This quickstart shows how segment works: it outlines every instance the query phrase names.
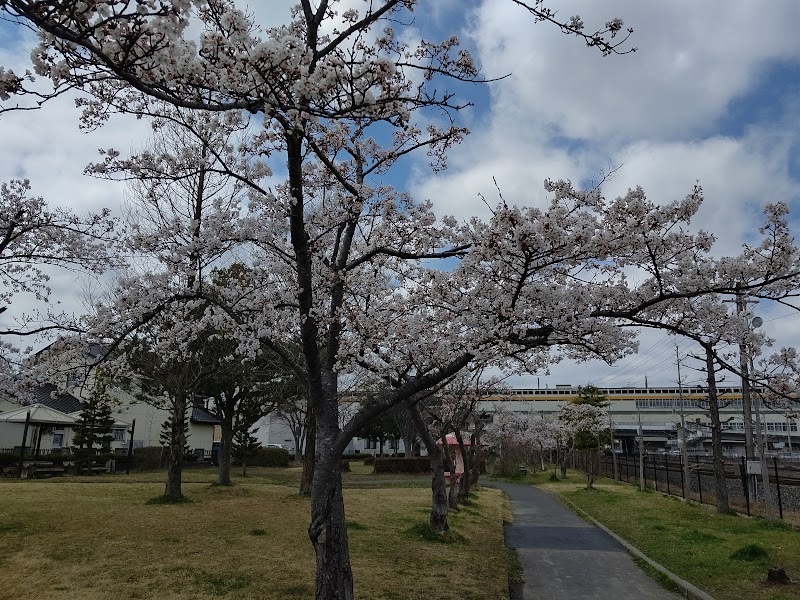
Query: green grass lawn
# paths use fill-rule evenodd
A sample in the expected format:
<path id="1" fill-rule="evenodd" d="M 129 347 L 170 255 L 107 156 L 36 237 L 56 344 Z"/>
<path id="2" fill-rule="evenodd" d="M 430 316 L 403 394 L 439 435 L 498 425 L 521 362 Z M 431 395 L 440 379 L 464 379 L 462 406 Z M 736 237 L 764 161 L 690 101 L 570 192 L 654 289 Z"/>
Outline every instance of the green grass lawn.
<path id="1" fill-rule="evenodd" d="M 585 479 L 573 472 L 567 480 L 554 483 L 541 474 L 533 478 L 538 485 L 567 499 L 665 567 L 720 600 L 787 600 L 800 598 L 800 537 L 800 533 L 783 524 L 739 516 L 719 515 L 710 507 L 683 503 L 678 499 L 652 491 L 640 492 L 636 486 L 615 483 L 604 479 L 596 483 L 594 490 L 585 490 Z M 767 571 L 770 566 L 782 566 L 795 583 L 790 586 L 771 585 L 766 582 Z"/>
<path id="2" fill-rule="evenodd" d="M 296 494 L 299 469 L 250 469 L 251 476 L 229 488 L 214 486 L 212 470 L 187 470 L 184 492 L 193 502 L 179 505 L 146 505 L 147 500 L 163 492 L 163 472 L 32 481 L 0 481 L 0 598 L 51 600 L 149 599 L 184 600 L 213 598 L 283 600 L 312 598 L 315 560 L 306 531 L 309 519 L 309 500 Z M 497 490 L 481 489 L 472 504 L 450 518 L 453 532 L 445 544 L 427 539 L 420 525 L 426 523 L 430 499 L 430 489 L 419 485 L 420 478 L 392 476 L 384 480 L 365 471 L 347 474 L 346 507 L 357 598 L 374 600 L 491 600 L 507 598 L 507 557 L 503 542 L 502 524 L 506 503 Z"/>

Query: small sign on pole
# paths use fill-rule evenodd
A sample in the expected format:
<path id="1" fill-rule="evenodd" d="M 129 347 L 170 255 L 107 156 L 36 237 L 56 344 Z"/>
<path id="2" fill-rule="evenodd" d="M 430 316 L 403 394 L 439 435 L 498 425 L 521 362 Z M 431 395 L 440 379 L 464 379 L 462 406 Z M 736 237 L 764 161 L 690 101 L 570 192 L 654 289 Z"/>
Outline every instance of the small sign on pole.
<path id="1" fill-rule="evenodd" d="M 761 475 L 761 461 L 755 460 L 747 460 L 747 475 Z"/>

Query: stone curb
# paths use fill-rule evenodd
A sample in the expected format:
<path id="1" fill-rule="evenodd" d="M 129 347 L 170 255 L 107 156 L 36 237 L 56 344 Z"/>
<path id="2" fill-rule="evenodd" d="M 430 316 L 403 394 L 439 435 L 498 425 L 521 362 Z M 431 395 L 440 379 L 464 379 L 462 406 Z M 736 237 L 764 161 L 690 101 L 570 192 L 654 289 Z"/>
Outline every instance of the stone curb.
<path id="1" fill-rule="evenodd" d="M 692 600 L 715 600 L 712 596 L 679 577 L 664 567 L 647 556 L 635 547 L 617 535 L 573 503 L 557 494 L 543 488 L 539 488 L 554 497 L 587 520 L 599 528 L 622 545 L 630 554 L 644 561 L 671 580 L 681 591 L 685 598 Z"/>

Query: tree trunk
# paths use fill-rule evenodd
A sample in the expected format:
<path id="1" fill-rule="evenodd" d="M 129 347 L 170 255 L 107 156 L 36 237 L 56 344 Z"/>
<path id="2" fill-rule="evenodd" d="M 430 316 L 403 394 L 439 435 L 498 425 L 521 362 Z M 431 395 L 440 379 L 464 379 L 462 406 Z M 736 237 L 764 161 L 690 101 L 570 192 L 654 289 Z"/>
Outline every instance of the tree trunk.
<path id="1" fill-rule="evenodd" d="M 544 448 L 541 444 L 540 446 L 540 450 L 539 454 L 540 460 L 540 468 L 541 472 L 546 470 L 544 456 L 545 458 L 545 452 Z"/>
<path id="2" fill-rule="evenodd" d="M 301 437 L 299 432 L 293 430 L 293 436 L 295 444 L 295 454 L 294 459 L 296 463 L 300 463 L 303 459 L 303 450 L 301 444 Z"/>
<path id="3" fill-rule="evenodd" d="M 316 420 L 313 406 L 309 403 L 306 414 L 305 424 L 306 440 L 303 456 L 303 468 L 301 476 L 300 491 L 300 495 L 311 495 L 311 493 L 315 470 L 316 450 Z"/>
<path id="4" fill-rule="evenodd" d="M 470 460 L 471 468 L 471 473 L 470 486 L 474 488 L 478 486 L 479 479 L 482 472 L 482 468 L 485 464 L 486 455 L 484 450 L 481 447 L 479 438 L 473 435 L 472 439 Z"/>
<path id="5" fill-rule="evenodd" d="M 333 436 L 323 436 L 317 433 L 317 453 L 311 495 L 311 522 L 308 532 L 316 553 L 316 600 L 354 600 L 353 579 L 349 556 L 349 548 L 342 492 L 342 480 L 338 463 L 340 458 L 333 450 Z"/>
<path id="6" fill-rule="evenodd" d="M 183 451 L 186 442 L 184 428 L 186 417 L 187 399 L 185 394 L 179 392 L 173 400 L 172 423 L 170 435 L 170 444 L 167 469 L 167 477 L 164 495 L 169 498 L 177 499 L 182 497 L 182 475 Z"/>
<path id="7" fill-rule="evenodd" d="M 472 470 L 472 465 L 471 456 L 466 452 L 466 448 L 460 431 L 456 426 L 454 433 L 461 452 L 463 464 L 463 471 L 460 482 L 458 497 L 458 502 L 461 503 L 465 502 L 468 498 L 471 486 Z"/>
<path id="8" fill-rule="evenodd" d="M 574 470 L 576 469 L 576 440 L 574 436 L 573 438 L 570 453 L 571 468 Z"/>
<path id="9" fill-rule="evenodd" d="M 233 428 L 232 419 L 227 417 L 220 419 L 221 434 L 218 458 L 219 463 L 218 484 L 226 486 L 232 485 L 231 478 L 232 445 L 233 435 Z"/>
<path id="10" fill-rule="evenodd" d="M 449 445 L 443 443 L 441 447 L 445 464 L 446 470 L 451 474 L 448 495 L 448 505 L 450 509 L 458 510 L 458 495 L 459 485 L 455 473 L 456 466 Z M 443 434 L 439 438 L 443 440 L 446 439 L 446 430 L 443 430 Z"/>
<path id="11" fill-rule="evenodd" d="M 418 433 L 430 457 L 432 501 L 429 522 L 430 527 L 435 531 L 445 531 L 449 530 L 448 515 L 448 505 L 444 472 L 444 466 L 443 451 L 436 443 L 427 426 L 417 405 L 407 407 L 417 428 Z M 451 469 L 451 483 L 454 479 L 454 473 Z"/>
<path id="12" fill-rule="evenodd" d="M 726 482 L 722 442 L 722 434 L 715 376 L 713 353 L 710 346 L 706 346 L 706 360 L 709 410 L 712 424 L 712 444 L 716 507 L 718 513 L 731 513 Z"/>
<path id="13" fill-rule="evenodd" d="M 405 431 L 402 437 L 404 445 L 404 451 L 406 457 L 410 457 L 415 455 L 415 449 L 414 445 L 415 437 L 411 431 Z"/>
<path id="14" fill-rule="evenodd" d="M 242 477 L 245 478 L 247 477 L 247 457 L 243 455 L 242 460 Z"/>

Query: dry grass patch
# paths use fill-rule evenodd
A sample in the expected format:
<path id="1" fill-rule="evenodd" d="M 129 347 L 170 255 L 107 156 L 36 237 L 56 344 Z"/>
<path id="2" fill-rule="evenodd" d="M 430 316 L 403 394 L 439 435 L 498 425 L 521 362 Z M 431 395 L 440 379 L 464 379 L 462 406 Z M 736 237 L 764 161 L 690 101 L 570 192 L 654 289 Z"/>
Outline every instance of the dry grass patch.
<path id="1" fill-rule="evenodd" d="M 800 534 L 784 524 L 737 516 L 716 514 L 712 507 L 686 504 L 675 498 L 653 491 L 640 492 L 636 486 L 614 483 L 608 480 L 601 480 L 595 484 L 596 490 L 586 490 L 584 481 L 574 475 L 571 482 L 545 483 L 540 486 L 556 493 L 578 506 L 610 529 L 676 574 L 718 598 L 729 600 L 786 600 L 800 598 L 800 583 L 784 586 L 766 584 L 767 571 L 770 566 L 781 566 L 797 582 L 800 578 Z"/>
<path id="2" fill-rule="evenodd" d="M 229 488 L 198 482 L 185 484 L 184 491 L 193 503 L 178 505 L 146 505 L 145 501 L 161 493 L 160 473 L 157 481 L 129 483 L 117 478 L 93 478 L 87 484 L 74 480 L 0 482 L 0 597 L 18 600 L 92 600 L 130 598 L 176 600 L 202 600 L 214 598 L 284 600 L 313 598 L 314 554 L 306 532 L 309 516 L 309 500 L 299 497 L 294 486 L 268 485 L 257 477 Z M 465 542 L 444 546 L 403 535 L 410 527 L 426 520 L 430 492 L 423 488 L 394 488 L 345 490 L 357 598 L 364 599 L 492 600 L 505 598 L 506 564 L 502 536 L 503 499 L 496 490 L 482 490 L 477 497 L 474 511 L 453 516 L 452 525 Z"/>

